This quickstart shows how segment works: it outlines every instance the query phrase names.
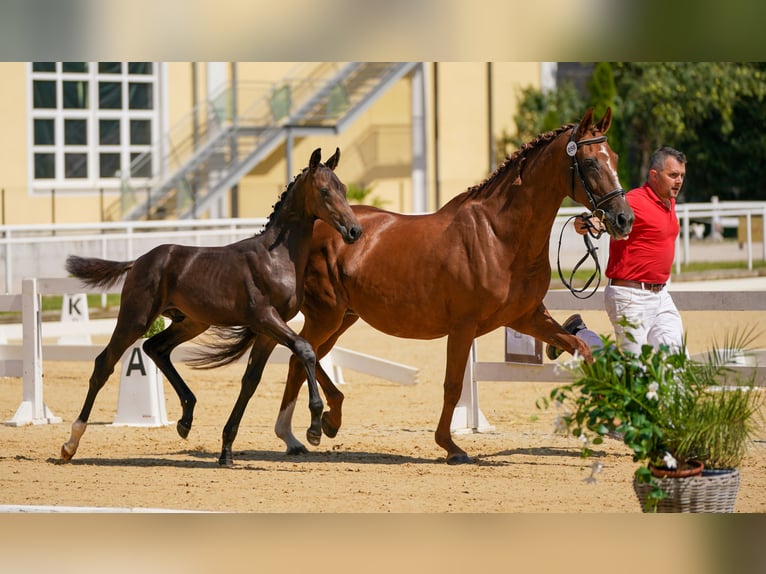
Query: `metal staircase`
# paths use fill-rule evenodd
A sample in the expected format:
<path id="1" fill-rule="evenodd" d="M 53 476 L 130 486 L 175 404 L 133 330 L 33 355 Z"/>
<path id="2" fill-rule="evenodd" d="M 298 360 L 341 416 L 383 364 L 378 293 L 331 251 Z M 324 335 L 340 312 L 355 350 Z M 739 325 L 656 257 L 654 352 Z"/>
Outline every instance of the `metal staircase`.
<path id="1" fill-rule="evenodd" d="M 416 63 L 378 63 L 353 62 L 314 64 L 310 70 L 300 70 L 299 76 L 289 77 L 275 84 L 261 85 L 249 104 L 242 112 L 234 113 L 233 101 L 240 86 L 228 87 L 220 95 L 194 111 L 194 117 L 203 119 L 189 132 L 190 119 L 182 122 L 184 133 L 174 139 L 170 133 L 160 156 L 163 169 L 152 170 L 151 161 L 159 154 L 148 152 L 135 158 L 122 183 L 121 199 L 112 209 L 112 218 L 128 220 L 177 218 L 194 218 L 203 214 L 229 189 L 290 137 L 326 133 L 340 133 L 395 83 L 413 69 Z M 136 178 L 137 174 L 147 175 L 143 180 Z"/>

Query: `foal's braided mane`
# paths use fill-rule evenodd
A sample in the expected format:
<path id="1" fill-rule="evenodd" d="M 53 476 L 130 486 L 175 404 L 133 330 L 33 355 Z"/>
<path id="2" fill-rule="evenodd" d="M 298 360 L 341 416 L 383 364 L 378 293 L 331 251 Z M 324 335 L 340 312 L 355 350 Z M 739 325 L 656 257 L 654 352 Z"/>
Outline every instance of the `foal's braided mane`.
<path id="1" fill-rule="evenodd" d="M 467 189 L 466 191 L 470 196 L 475 197 L 479 195 L 481 191 L 485 189 L 488 184 L 507 171 L 513 168 L 517 169 L 516 177 L 521 176 L 521 169 L 526 158 L 530 152 L 542 144 L 546 144 L 556 138 L 563 132 L 572 128 L 576 124 L 566 124 L 555 130 L 543 133 L 529 143 L 525 143 L 511 155 L 506 157 L 504 161 L 482 182 Z"/>
<path id="2" fill-rule="evenodd" d="M 272 212 L 268 217 L 265 225 L 258 235 L 264 233 L 273 223 L 281 209 L 286 196 L 290 193 L 296 182 L 303 174 L 307 168 L 303 169 L 300 174 L 296 175 L 292 181 L 288 183 L 285 190 L 281 194 L 277 202 L 272 207 Z"/>

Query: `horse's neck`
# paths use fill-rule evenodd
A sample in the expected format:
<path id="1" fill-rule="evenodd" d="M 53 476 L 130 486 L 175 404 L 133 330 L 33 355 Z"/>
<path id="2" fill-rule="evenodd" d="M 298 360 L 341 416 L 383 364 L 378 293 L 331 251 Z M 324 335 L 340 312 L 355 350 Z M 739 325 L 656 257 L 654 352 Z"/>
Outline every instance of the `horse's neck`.
<path id="1" fill-rule="evenodd" d="M 484 217 L 501 244 L 514 251 L 523 252 L 531 257 L 548 257 L 548 245 L 552 227 L 561 204 L 569 189 L 568 170 L 563 169 L 560 163 L 551 168 L 550 156 L 538 154 L 526 162 L 519 177 L 518 170 L 511 166 L 493 180 L 489 180 L 481 192 L 473 195 L 468 194 L 467 203 L 473 204 L 470 209 L 475 213 L 475 217 Z M 519 250 L 519 246 L 524 246 L 524 250 Z M 480 204 L 480 209 L 475 208 Z"/>
<path id="2" fill-rule="evenodd" d="M 297 189 L 291 194 L 284 197 L 279 210 L 274 213 L 271 220 L 260 237 L 267 244 L 270 251 L 285 251 L 290 259 L 302 273 L 308 258 L 315 219 L 302 211 L 303 202 Z"/>

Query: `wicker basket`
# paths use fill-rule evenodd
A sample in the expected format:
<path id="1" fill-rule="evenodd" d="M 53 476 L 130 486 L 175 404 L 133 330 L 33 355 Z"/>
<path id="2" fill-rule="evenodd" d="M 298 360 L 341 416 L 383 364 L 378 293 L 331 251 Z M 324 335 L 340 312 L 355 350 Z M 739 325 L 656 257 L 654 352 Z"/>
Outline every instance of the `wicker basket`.
<path id="1" fill-rule="evenodd" d="M 668 496 L 658 502 L 656 512 L 669 513 L 729 513 L 733 512 L 740 481 L 739 471 L 735 470 L 721 474 L 703 475 L 685 478 L 666 478 L 656 479 Z M 634 489 L 643 510 L 649 493 L 652 487 L 647 483 L 639 483 L 634 476 L 633 484 Z"/>

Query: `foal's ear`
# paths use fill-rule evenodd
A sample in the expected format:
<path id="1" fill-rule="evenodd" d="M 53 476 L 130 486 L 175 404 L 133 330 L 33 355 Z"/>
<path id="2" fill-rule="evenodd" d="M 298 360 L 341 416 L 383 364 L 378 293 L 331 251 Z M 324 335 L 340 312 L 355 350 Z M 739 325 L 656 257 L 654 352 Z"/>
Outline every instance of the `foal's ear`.
<path id="1" fill-rule="evenodd" d="M 597 130 L 604 134 L 608 131 L 612 121 L 612 112 L 610 107 L 608 107 L 604 115 L 600 121 L 595 126 Z"/>
<path id="2" fill-rule="evenodd" d="M 327 167 L 334 171 L 337 166 L 339 162 L 340 154 L 339 148 L 336 147 L 336 150 L 333 156 L 332 156 L 324 163 Z"/>
<path id="3" fill-rule="evenodd" d="M 593 113 L 593 108 L 589 108 L 586 112 L 581 120 L 577 130 L 575 140 L 578 140 L 585 136 L 590 127 L 592 123 Z"/>
<path id="4" fill-rule="evenodd" d="M 319 165 L 321 160 L 321 148 L 317 148 L 312 154 L 310 158 L 309 167 L 310 171 L 314 172 Z"/>

